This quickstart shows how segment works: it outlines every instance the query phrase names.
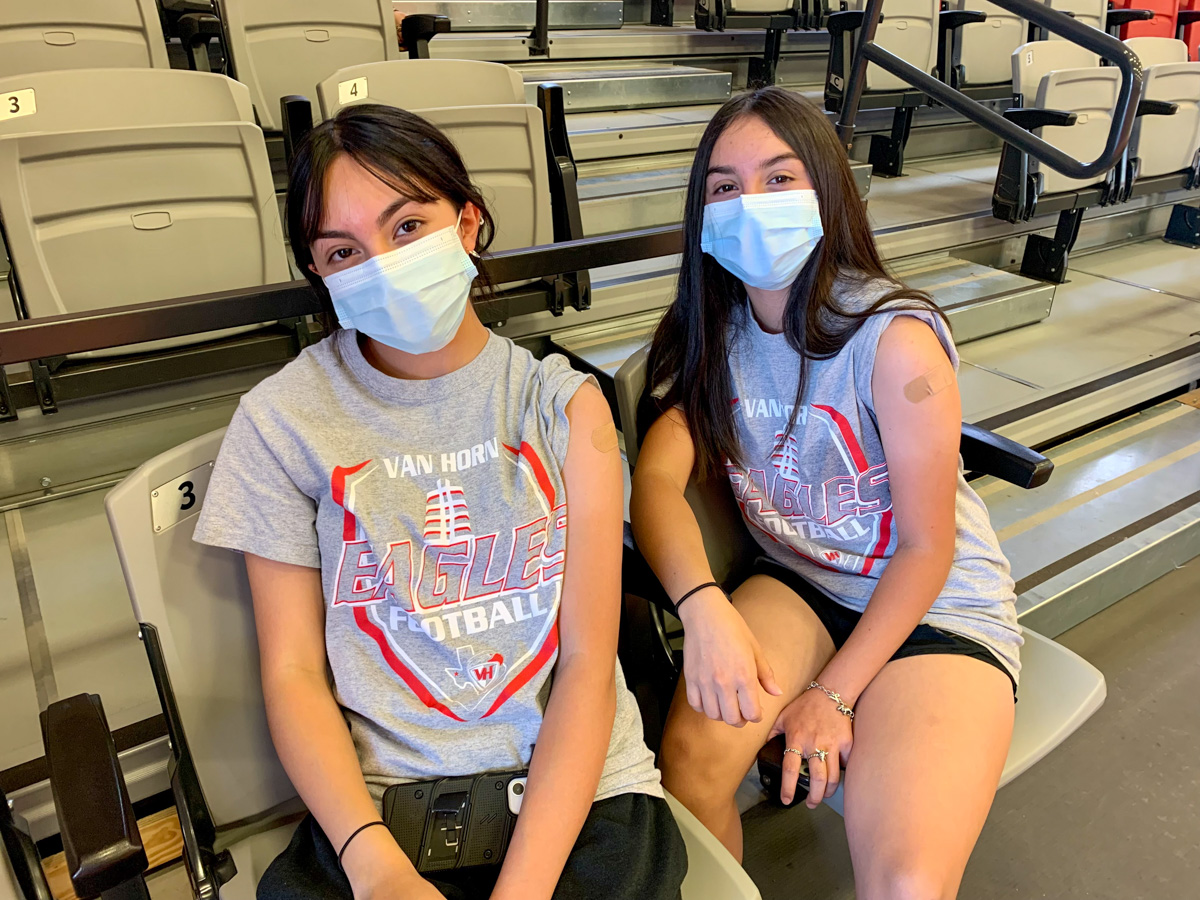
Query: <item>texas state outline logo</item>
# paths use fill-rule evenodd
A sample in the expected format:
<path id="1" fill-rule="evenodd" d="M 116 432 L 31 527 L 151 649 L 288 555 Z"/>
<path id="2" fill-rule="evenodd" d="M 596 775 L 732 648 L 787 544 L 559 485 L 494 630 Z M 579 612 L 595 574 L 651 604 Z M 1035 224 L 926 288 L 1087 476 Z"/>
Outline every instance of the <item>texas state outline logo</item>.
<path id="1" fill-rule="evenodd" d="M 505 513 L 506 527 L 485 532 L 483 523 L 473 522 L 469 496 L 455 474 L 453 453 L 444 456 L 441 477 L 435 471 L 433 455 L 411 461 L 414 476 L 431 475 L 437 480 L 426 494 L 423 526 L 418 534 L 388 535 L 368 534 L 359 513 L 366 497 L 385 491 L 401 467 L 371 459 L 350 467 L 335 467 L 331 476 L 332 499 L 343 510 L 342 551 L 337 566 L 329 614 L 351 614 L 357 629 L 377 646 L 382 662 L 426 707 L 459 722 L 491 717 L 516 693 L 553 663 L 558 647 L 557 619 L 565 560 L 566 505 L 557 503 L 555 488 L 537 452 L 526 442 L 515 448 L 493 440 L 474 449 L 476 465 L 496 460 L 515 468 L 526 489 L 519 494 L 530 499 L 517 517 Z"/>

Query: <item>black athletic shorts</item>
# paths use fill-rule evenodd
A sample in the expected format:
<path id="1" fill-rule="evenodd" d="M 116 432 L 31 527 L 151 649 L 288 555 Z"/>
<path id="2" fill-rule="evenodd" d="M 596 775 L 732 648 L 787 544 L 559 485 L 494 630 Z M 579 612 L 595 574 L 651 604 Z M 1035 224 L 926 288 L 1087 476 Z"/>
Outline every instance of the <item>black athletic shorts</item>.
<path id="1" fill-rule="evenodd" d="M 554 900 L 677 900 L 681 897 L 680 886 L 687 871 L 687 854 L 683 839 L 665 800 L 640 793 L 624 793 L 593 804 L 564 868 L 553 896 Z M 353 900 L 349 880 L 338 866 L 336 852 L 311 813 L 300 822 L 288 847 L 270 864 L 257 886 L 257 900 Z M 428 879 L 448 900 L 487 900 L 499 871 L 498 867 L 475 870 L 467 869 L 438 874 Z"/>
<path id="2" fill-rule="evenodd" d="M 761 557 L 754 562 L 753 573 L 769 576 L 781 582 L 805 601 L 825 627 L 837 650 L 842 647 L 861 618 L 862 614 L 846 607 L 834 600 L 808 580 L 784 566 L 769 559 Z M 977 659 L 997 668 L 1007 676 L 1012 684 L 1015 698 L 1017 684 L 1007 669 L 989 649 L 974 640 L 924 624 L 919 624 L 890 659 L 895 660 L 921 655 L 940 654 L 961 655 Z"/>

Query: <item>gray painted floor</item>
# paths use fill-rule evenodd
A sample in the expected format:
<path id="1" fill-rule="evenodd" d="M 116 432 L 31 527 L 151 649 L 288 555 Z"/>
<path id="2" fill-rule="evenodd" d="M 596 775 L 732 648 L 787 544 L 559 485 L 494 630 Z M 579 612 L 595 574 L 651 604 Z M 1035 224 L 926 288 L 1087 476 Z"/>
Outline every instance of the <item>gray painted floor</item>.
<path id="1" fill-rule="evenodd" d="M 1200 563 L 1199 559 L 1171 573 L 1061 636 L 1059 640 L 1095 664 L 1107 676 L 1108 700 L 1098 713 L 1054 753 L 1000 792 L 965 876 L 960 896 L 964 900 L 1003 898 L 1094 898 L 1098 900 L 1193 900 L 1200 897 L 1200 640 Z M 842 900 L 855 894 L 842 820 L 828 809 L 783 811 L 758 807 L 745 815 L 746 867 L 767 900 Z"/>

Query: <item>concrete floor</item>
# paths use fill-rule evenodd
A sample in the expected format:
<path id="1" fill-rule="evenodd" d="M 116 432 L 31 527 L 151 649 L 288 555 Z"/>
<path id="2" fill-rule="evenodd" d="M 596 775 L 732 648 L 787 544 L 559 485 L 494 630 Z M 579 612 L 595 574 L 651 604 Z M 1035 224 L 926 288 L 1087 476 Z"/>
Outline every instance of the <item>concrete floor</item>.
<path id="1" fill-rule="evenodd" d="M 965 876 L 959 896 L 965 900 L 1020 898 L 1120 900 L 1192 900 L 1200 896 L 1200 600 L 1199 559 L 1171 573 L 1060 636 L 1059 640 L 1100 668 L 1107 678 L 1108 701 L 1091 720 L 1041 763 L 999 793 Z M 855 896 L 842 819 L 828 809 L 782 811 L 759 806 L 745 815 L 746 867 L 767 900 L 839 900 Z"/>

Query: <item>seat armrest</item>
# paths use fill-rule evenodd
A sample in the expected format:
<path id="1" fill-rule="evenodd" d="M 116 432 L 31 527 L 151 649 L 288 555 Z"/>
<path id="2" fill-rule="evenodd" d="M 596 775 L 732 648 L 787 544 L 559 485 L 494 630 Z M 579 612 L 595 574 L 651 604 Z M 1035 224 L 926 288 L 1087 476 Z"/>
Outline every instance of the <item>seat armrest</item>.
<path id="1" fill-rule="evenodd" d="M 864 12 L 860 10 L 845 10 L 830 13 L 826 21 L 826 26 L 831 39 L 835 39 L 860 27 L 864 20 Z"/>
<path id="2" fill-rule="evenodd" d="M 296 150 L 304 138 L 313 128 L 312 102 L 302 95 L 286 95 L 280 98 L 281 118 L 285 161 L 290 169 Z"/>
<path id="3" fill-rule="evenodd" d="M 41 865 L 40 857 L 24 820 L 11 810 L 6 796 L 0 789 L 0 835 L 23 900 L 54 900 Z"/>
<path id="4" fill-rule="evenodd" d="M 1154 18 L 1154 11 L 1147 9 L 1110 9 L 1107 13 L 1106 24 L 1109 29 L 1116 28 L 1135 21 L 1146 21 Z"/>
<path id="5" fill-rule="evenodd" d="M 960 443 L 960 448 L 965 470 L 990 475 L 1025 489 L 1030 489 L 1040 486 L 1048 481 L 1054 468 L 1053 462 L 1043 455 L 1017 442 L 975 425 L 963 422 Z"/>
<path id="6" fill-rule="evenodd" d="M 93 897 L 141 876 L 147 867 L 147 858 L 112 738 L 99 696 L 82 694 L 52 704 L 40 715 L 51 786 L 70 877 L 78 897 Z"/>
<path id="7" fill-rule="evenodd" d="M 223 37 L 221 22 L 218 17 L 210 13 L 193 13 L 182 14 L 177 21 L 176 29 L 192 69 L 198 71 L 211 71 L 207 47 L 208 43 L 214 39 L 221 41 Z"/>
<path id="8" fill-rule="evenodd" d="M 437 34 L 451 32 L 451 21 L 447 16 L 423 14 L 405 15 L 400 24 L 401 47 L 408 51 L 410 58 L 415 59 L 429 58 L 429 41 Z"/>
<path id="9" fill-rule="evenodd" d="M 1177 15 L 1177 24 L 1180 31 L 1187 26 L 1200 22 L 1200 10 L 1186 10 L 1180 9 Z"/>
<path id="10" fill-rule="evenodd" d="M 1061 127 L 1074 125 L 1078 118 L 1076 113 L 1061 110 L 1030 108 L 1011 108 L 1004 111 L 1003 116 L 1024 129 L 1031 131 L 1042 127 L 1053 126 Z"/>
<path id="11" fill-rule="evenodd" d="M 939 27 L 941 31 L 955 30 L 971 23 L 983 22 L 987 20 L 987 14 L 981 11 L 969 10 L 942 10 L 939 15 Z"/>
<path id="12" fill-rule="evenodd" d="M 1168 116 L 1175 115 L 1179 108 L 1177 103 L 1166 101 L 1142 99 L 1138 105 L 1136 113 L 1138 117 L 1149 115 L 1156 116 Z"/>

